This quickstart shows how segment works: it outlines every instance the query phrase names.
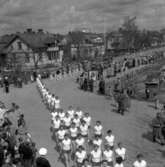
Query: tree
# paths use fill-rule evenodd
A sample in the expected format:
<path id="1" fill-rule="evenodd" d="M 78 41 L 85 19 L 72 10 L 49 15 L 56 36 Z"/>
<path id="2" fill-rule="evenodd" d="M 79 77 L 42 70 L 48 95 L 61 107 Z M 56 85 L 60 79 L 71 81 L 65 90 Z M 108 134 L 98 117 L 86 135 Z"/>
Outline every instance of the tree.
<path id="1" fill-rule="evenodd" d="M 135 44 L 137 42 L 136 39 L 139 33 L 138 30 L 138 28 L 136 24 L 136 17 L 130 18 L 132 17 L 126 17 L 122 26 L 119 30 L 119 31 L 122 35 L 123 36 L 122 47 L 126 49 L 131 49 L 136 47 Z"/>
<path id="2" fill-rule="evenodd" d="M 82 43 L 83 45 L 84 39 L 84 33 L 80 31 L 75 31 L 73 32 L 69 32 L 69 36 L 71 41 L 70 40 L 71 44 L 72 44 L 76 46 L 77 50 L 77 58 L 79 61 L 81 57 L 80 52 L 80 48 Z"/>

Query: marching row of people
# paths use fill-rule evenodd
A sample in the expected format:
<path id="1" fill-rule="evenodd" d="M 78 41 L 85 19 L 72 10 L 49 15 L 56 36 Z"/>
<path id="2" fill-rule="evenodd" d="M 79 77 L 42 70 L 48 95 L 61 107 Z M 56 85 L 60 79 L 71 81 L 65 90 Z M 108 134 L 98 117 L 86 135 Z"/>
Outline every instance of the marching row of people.
<path id="1" fill-rule="evenodd" d="M 97 121 L 94 125 L 91 117 L 88 112 L 83 112 L 79 107 L 75 109 L 71 106 L 65 112 L 61 107 L 59 98 L 53 94 L 52 95 L 39 78 L 37 78 L 37 86 L 41 95 L 43 101 L 46 106 L 50 112 L 52 125 L 51 129 L 52 133 L 52 137 L 56 144 L 56 148 L 59 153 L 59 159 L 63 162 L 66 167 L 68 167 L 72 165 L 80 167 L 100 166 L 111 167 L 124 167 L 124 163 L 127 159 L 126 155 L 127 151 L 120 141 L 120 143 L 116 143 L 115 136 L 111 130 L 108 130 L 104 135 L 104 129 L 101 121 Z M 135 167 L 147 167 L 147 164 L 145 160 L 143 160 L 143 157 L 140 153 L 133 165 Z"/>

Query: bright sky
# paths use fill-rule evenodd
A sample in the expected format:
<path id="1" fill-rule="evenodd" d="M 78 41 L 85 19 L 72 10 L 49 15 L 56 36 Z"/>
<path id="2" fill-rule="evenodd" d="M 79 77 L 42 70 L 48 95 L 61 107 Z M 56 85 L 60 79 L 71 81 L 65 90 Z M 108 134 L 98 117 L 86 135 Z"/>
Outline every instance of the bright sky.
<path id="1" fill-rule="evenodd" d="M 22 31 L 27 28 L 31 27 L 35 29 L 42 28 L 48 31 L 56 33 L 63 33 L 74 28 L 81 27 L 86 27 L 90 28 L 94 31 L 103 31 L 105 25 L 106 29 L 116 28 L 121 25 L 122 21 L 125 16 L 137 16 L 137 23 L 141 28 L 158 29 L 165 27 L 165 0 L 0 0 L 0 34 L 4 33 L 8 33 L 18 31 Z M 105 21 L 105 24 L 102 23 Z"/>

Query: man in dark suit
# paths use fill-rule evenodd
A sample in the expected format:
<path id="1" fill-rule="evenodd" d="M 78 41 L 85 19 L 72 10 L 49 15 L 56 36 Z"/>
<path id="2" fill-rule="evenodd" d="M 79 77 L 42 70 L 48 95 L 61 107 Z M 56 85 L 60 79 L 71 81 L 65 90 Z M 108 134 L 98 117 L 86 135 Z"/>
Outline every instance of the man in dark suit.
<path id="1" fill-rule="evenodd" d="M 163 119 L 162 118 L 161 113 L 157 113 L 156 118 L 155 117 L 152 121 L 153 133 L 153 141 L 155 142 L 159 140 L 159 141 L 163 146 L 165 143 L 165 136 L 163 134 L 163 130 L 165 127 L 165 123 Z"/>
<path id="2" fill-rule="evenodd" d="M 9 82 L 8 77 L 5 77 L 4 80 L 5 92 L 8 93 L 9 93 Z"/>

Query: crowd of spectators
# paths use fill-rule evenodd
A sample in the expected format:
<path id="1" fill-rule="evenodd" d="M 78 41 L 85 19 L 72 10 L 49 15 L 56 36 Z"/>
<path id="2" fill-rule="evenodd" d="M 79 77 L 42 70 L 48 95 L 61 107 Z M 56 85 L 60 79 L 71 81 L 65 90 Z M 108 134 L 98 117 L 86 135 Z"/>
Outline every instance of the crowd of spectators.
<path id="1" fill-rule="evenodd" d="M 1 103 L 0 110 L 1 115 L 0 122 L 0 167 L 34 167 L 32 166 L 39 167 L 50 167 L 50 165 L 47 159 L 43 156 L 42 157 L 42 151 L 38 158 L 37 155 L 37 151 L 36 144 L 32 139 L 31 135 L 28 131 L 26 121 L 22 112 L 20 108 L 17 104 L 13 103 L 10 109 L 7 109 L 3 103 Z"/>

